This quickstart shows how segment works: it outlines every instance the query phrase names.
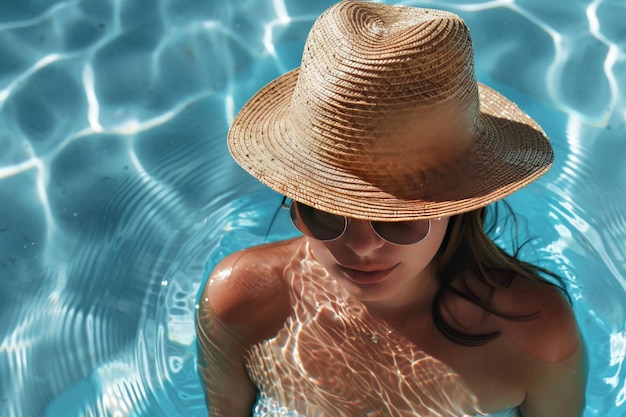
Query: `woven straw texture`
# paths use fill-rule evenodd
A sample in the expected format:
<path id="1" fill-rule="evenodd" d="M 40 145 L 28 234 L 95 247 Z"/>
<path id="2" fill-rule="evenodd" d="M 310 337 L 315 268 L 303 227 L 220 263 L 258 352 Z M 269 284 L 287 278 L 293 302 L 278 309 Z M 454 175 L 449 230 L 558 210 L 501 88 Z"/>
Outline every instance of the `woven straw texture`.
<path id="1" fill-rule="evenodd" d="M 315 23 L 307 39 L 301 67 L 281 76 L 259 91 L 243 108 L 235 119 L 228 135 L 229 148 L 234 158 L 242 167 L 271 188 L 295 200 L 325 211 L 362 219 L 397 221 L 454 215 L 488 205 L 520 189 L 544 174 L 553 163 L 553 151 L 541 127 L 505 97 L 475 80 L 471 39 L 468 28 L 458 16 L 444 11 L 344 0 L 324 12 Z"/>

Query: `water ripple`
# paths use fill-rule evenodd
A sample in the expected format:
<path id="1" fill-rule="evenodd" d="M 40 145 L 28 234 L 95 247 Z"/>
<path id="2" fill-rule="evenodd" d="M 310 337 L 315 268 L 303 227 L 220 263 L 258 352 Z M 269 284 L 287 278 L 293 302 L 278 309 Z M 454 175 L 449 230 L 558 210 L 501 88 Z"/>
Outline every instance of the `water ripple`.
<path id="1" fill-rule="evenodd" d="M 196 370 L 193 323 L 197 292 L 207 271 L 229 252 L 264 241 L 281 198 L 259 185 L 230 160 L 224 138 L 233 115 L 260 86 L 299 63 L 304 37 L 314 18 L 334 1 L 296 2 L 269 0 L 230 2 L 85 0 L 49 2 L 0 2 L 0 202 L 0 416 L 207 416 Z M 587 416 L 617 417 L 626 399 L 625 339 L 626 305 L 626 147 L 626 76 L 626 3 L 613 0 L 544 1 L 540 0 L 449 1 L 407 0 L 404 4 L 448 8 L 466 19 L 475 40 L 478 77 L 508 94 L 544 126 L 555 144 L 556 164 L 544 179 L 511 200 L 526 217 L 531 234 L 539 235 L 529 247 L 530 255 L 540 258 L 570 280 L 576 311 L 592 355 Z M 269 232 L 270 241 L 294 234 L 283 210 Z"/>

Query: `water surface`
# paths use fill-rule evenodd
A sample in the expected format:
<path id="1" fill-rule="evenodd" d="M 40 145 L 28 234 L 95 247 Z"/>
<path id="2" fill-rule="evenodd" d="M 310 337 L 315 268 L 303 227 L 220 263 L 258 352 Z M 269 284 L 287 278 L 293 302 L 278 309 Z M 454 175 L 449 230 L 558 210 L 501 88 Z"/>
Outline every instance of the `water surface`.
<path id="1" fill-rule="evenodd" d="M 0 416 L 207 416 L 196 370 L 193 324 L 197 292 L 208 269 L 227 253 L 264 240 L 270 219 L 281 199 L 242 172 L 228 157 L 224 136 L 234 114 L 259 87 L 299 63 L 305 36 L 313 21 L 332 1 L 245 0 L 234 2 L 179 0 L 8 1 L 0 2 Z M 543 125 L 555 145 L 556 165 L 545 178 L 510 199 L 527 219 L 529 234 L 536 237 L 531 254 L 570 279 L 576 311 L 591 352 L 588 416 L 623 417 L 626 398 L 626 248 L 626 104 L 626 4 L 620 0 L 532 0 L 460 1 L 406 1 L 402 3 L 450 9 L 466 19 L 474 37 L 479 80 L 504 92 Z M 275 239 L 295 234 L 284 217 L 279 217 L 268 239 Z"/>

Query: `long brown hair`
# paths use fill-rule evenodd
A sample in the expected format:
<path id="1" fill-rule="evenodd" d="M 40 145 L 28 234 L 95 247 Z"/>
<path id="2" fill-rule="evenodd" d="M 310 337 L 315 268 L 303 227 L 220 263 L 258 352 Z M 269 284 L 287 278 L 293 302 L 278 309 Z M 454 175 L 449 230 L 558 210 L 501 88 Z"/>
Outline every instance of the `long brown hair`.
<path id="1" fill-rule="evenodd" d="M 437 274 L 440 286 L 432 304 L 432 313 L 435 325 L 446 337 L 456 343 L 469 346 L 482 345 L 499 336 L 499 332 L 474 334 L 462 331 L 445 320 L 441 310 L 444 297 L 450 291 L 478 305 L 490 314 L 494 314 L 512 320 L 529 320 L 539 316 L 540 311 L 527 315 L 509 315 L 495 310 L 490 304 L 490 297 L 480 297 L 466 285 L 451 285 L 455 281 L 460 280 L 462 284 L 465 276 L 475 276 L 490 288 L 490 295 L 494 290 L 508 287 L 514 279 L 526 279 L 557 287 L 571 301 L 563 278 L 549 270 L 519 259 L 519 251 L 528 241 L 513 246 L 513 253 L 509 254 L 494 242 L 493 234 L 498 224 L 499 212 L 502 206 L 508 211 L 515 236 L 518 225 L 517 218 L 506 202 L 499 202 L 488 207 L 451 217 L 443 243 L 437 256 L 438 264 Z M 490 209 L 489 224 L 485 224 Z"/>

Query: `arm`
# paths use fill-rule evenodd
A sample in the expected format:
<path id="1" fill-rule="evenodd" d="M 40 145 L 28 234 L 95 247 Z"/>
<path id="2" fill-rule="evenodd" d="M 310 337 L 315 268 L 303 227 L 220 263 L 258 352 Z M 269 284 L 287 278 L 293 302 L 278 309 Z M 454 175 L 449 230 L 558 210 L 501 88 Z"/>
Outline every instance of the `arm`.
<path id="1" fill-rule="evenodd" d="M 520 344 L 532 357 L 525 400 L 519 408 L 523 417 L 582 417 L 585 407 L 585 395 L 588 371 L 586 350 L 572 310 L 568 303 L 555 290 L 535 293 L 535 299 L 541 303 L 541 317 L 534 321 L 527 322 L 528 328 Z"/>
<path id="2" fill-rule="evenodd" d="M 283 325 L 291 310 L 290 298 L 283 277 L 284 266 L 293 254 L 293 245 L 277 243 L 237 252 L 225 258 L 213 271 L 201 293 L 196 326 L 199 349 L 198 365 L 211 417 L 230 416 L 251 416 L 257 390 L 248 375 L 245 365 L 245 358 L 251 346 L 275 335 Z"/>
<path id="3" fill-rule="evenodd" d="M 231 336 L 224 336 L 231 332 L 231 329 L 223 329 L 221 325 L 208 325 L 213 329 L 209 333 L 205 333 L 206 325 L 202 324 L 198 326 L 199 353 L 198 366 L 203 383 L 210 417 L 229 416 L 251 416 L 256 396 L 256 388 L 250 380 L 245 369 L 243 358 L 246 352 Z M 205 322 L 214 320 L 205 315 L 201 320 Z"/>
<path id="4" fill-rule="evenodd" d="M 585 407 L 585 392 L 587 376 L 587 360 L 584 345 L 581 343 L 578 349 L 571 358 L 558 363 L 544 363 L 535 384 L 527 391 L 526 398 L 519 408 L 523 417 L 551 417 L 555 416 L 570 417 L 582 417 Z"/>
<path id="5" fill-rule="evenodd" d="M 198 367 L 204 387 L 210 417 L 231 416 L 251 416 L 256 394 L 256 389 L 247 374 L 243 361 L 250 343 L 245 338 L 245 329 L 227 323 L 219 319 L 211 308 L 209 303 L 211 292 L 208 284 L 202 295 L 196 325 L 199 352 Z"/>

